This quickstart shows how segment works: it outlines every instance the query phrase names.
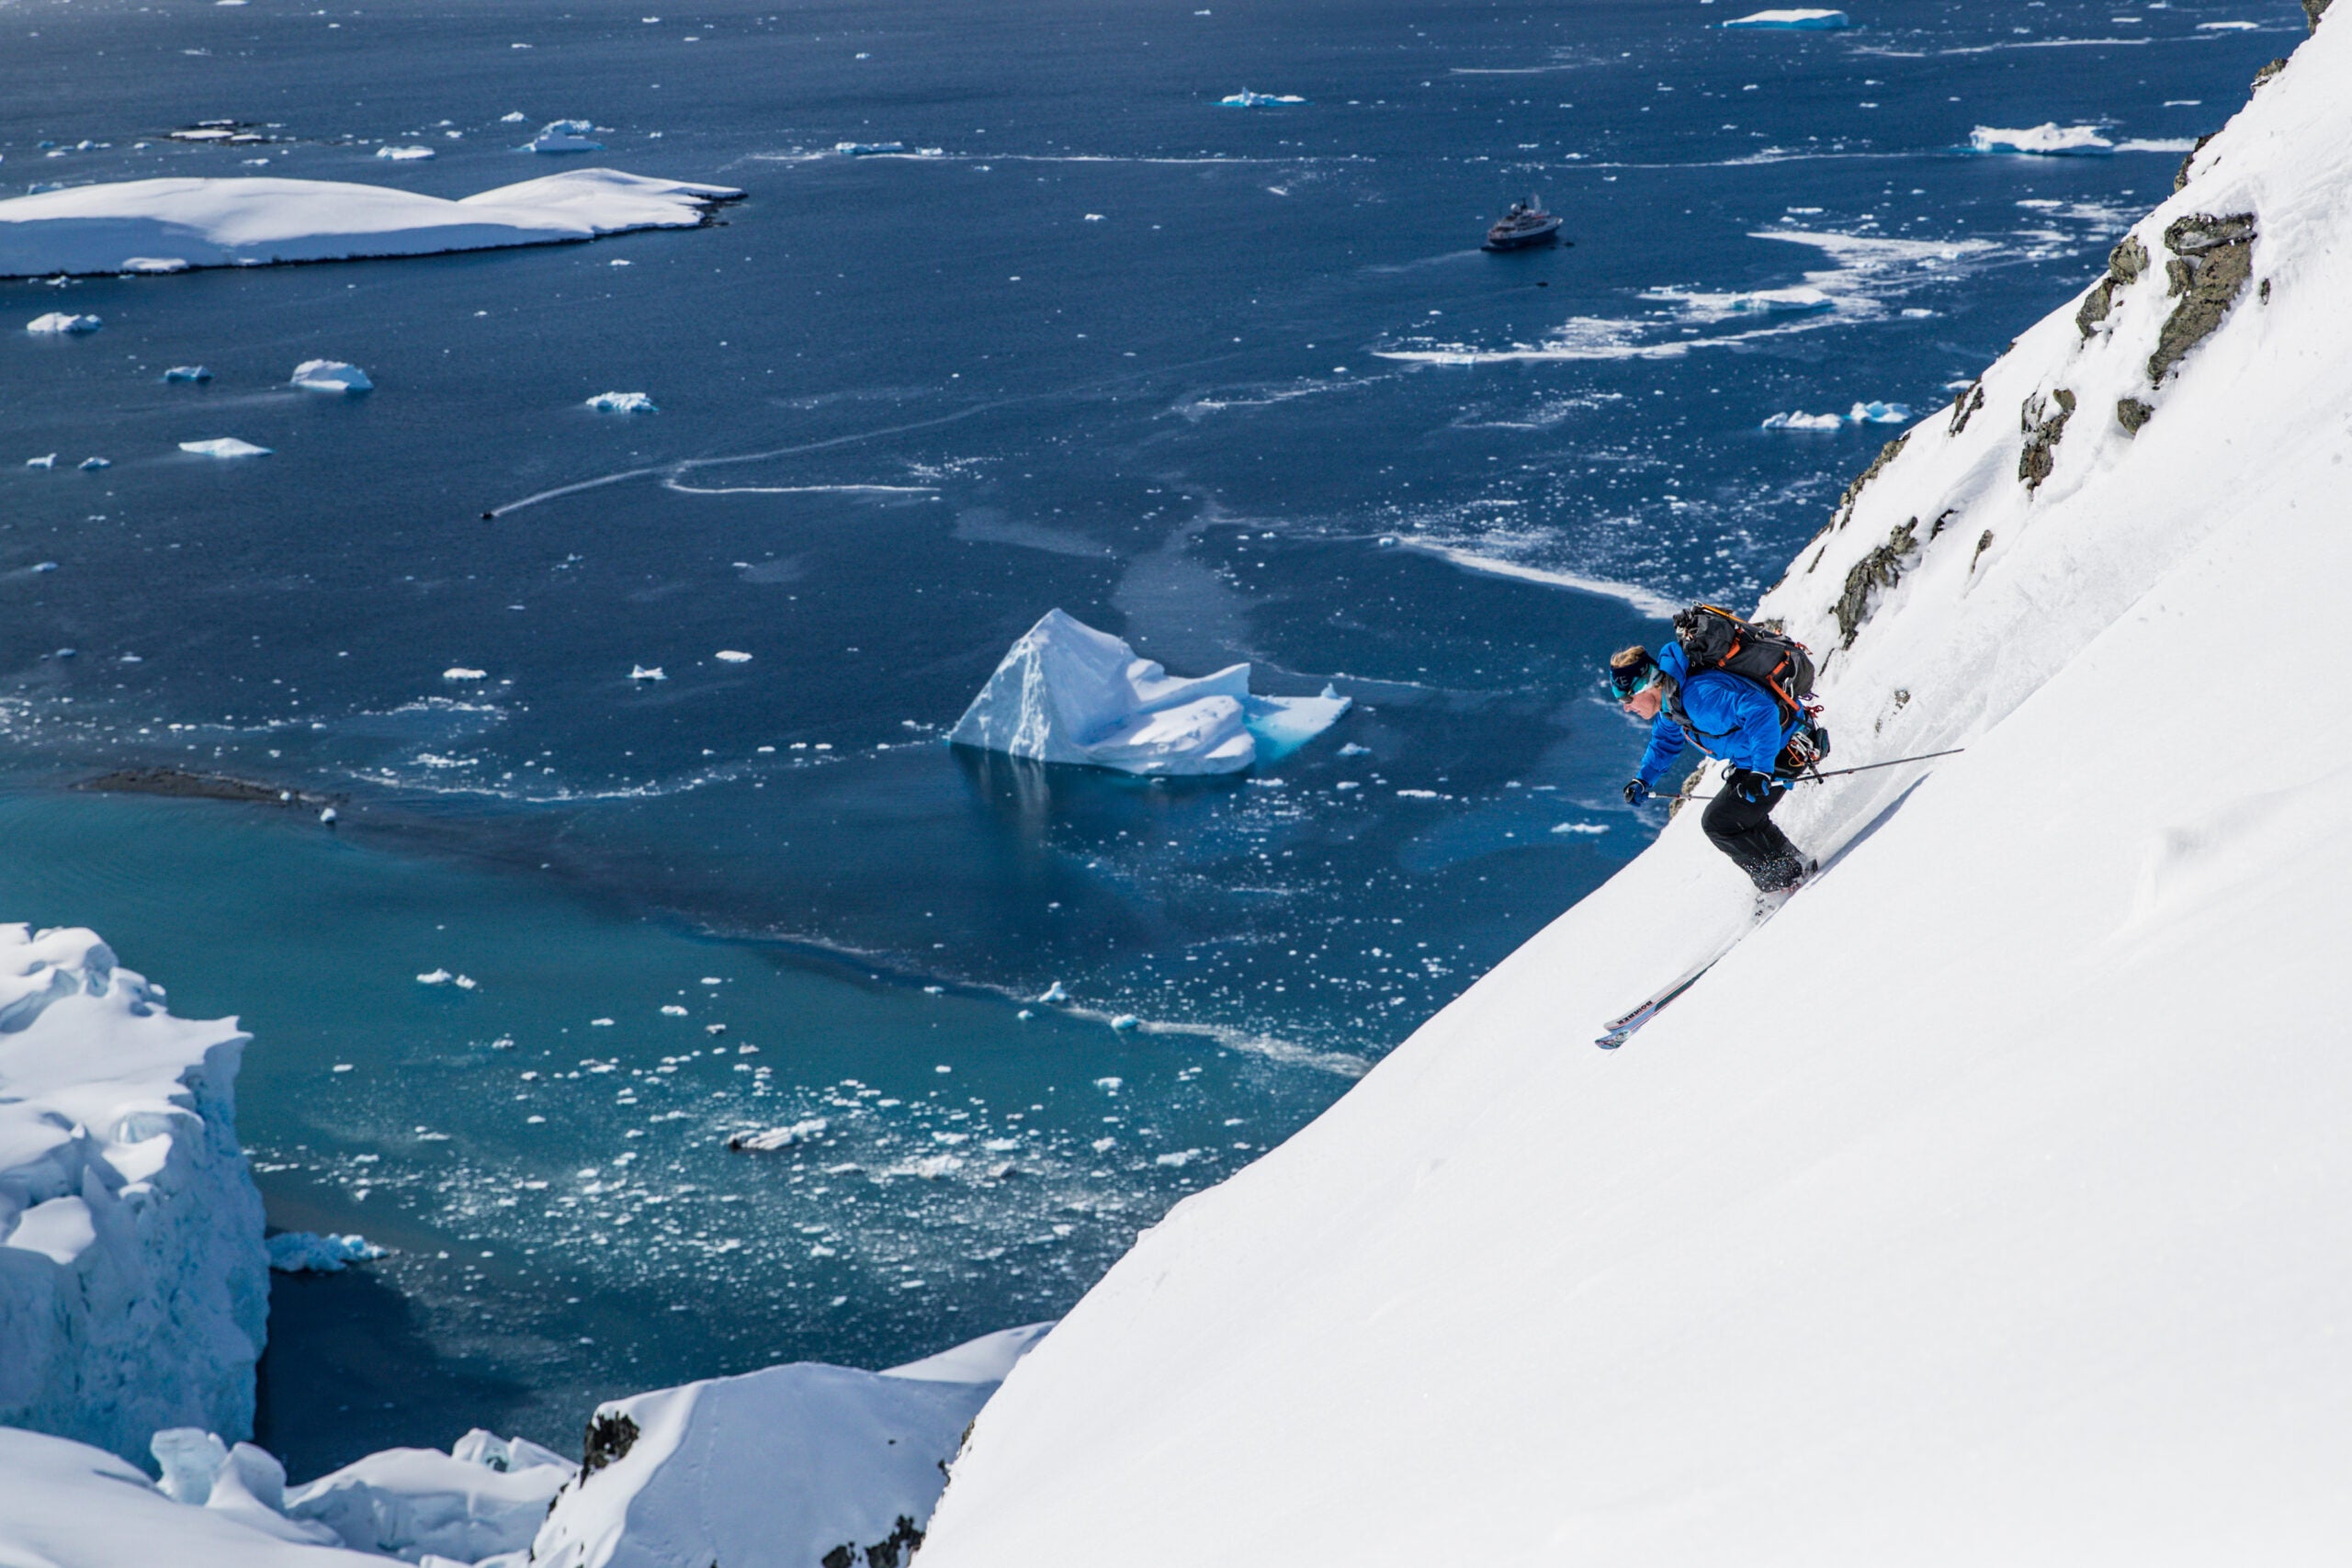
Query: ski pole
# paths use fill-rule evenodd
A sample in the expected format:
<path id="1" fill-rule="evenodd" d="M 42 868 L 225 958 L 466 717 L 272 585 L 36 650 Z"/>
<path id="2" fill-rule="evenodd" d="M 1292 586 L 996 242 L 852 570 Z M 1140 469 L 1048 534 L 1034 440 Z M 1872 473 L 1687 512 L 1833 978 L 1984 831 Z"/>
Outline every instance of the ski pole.
<path id="1" fill-rule="evenodd" d="M 1825 772 L 1809 772 L 1797 777 L 1793 782 L 1817 781 L 1962 753 L 1966 748 L 1956 748 L 1939 751 Z M 1708 801 L 1717 798 L 1716 795 L 1686 796 L 1691 801 Z"/>

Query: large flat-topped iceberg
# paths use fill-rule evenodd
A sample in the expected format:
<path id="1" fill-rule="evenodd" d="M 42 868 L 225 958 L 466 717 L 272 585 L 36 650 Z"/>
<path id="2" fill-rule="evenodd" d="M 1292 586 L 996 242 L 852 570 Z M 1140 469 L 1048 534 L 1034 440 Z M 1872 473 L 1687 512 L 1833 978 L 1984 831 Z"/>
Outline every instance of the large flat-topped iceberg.
<path id="1" fill-rule="evenodd" d="M 949 736 L 949 741 L 1042 761 L 1094 765 L 1139 774 L 1188 775 L 1231 773 L 1287 754 L 1337 720 L 1351 702 L 1327 688 L 1320 697 L 1276 698 L 1250 694 L 1247 662 L 1192 680 L 1169 676 L 1160 663 L 1138 658 L 1125 641 L 1092 628 L 1056 608 L 1014 644 Z"/>
<path id="2" fill-rule="evenodd" d="M 117 965 L 108 947 L 88 930 L 31 931 L 0 924 L 0 1424 L 60 1434 L 135 1459 L 157 1428 L 196 1425 L 239 1438 L 250 1431 L 268 1292 L 261 1202 L 233 1134 L 233 1081 L 247 1036 L 231 1021 L 196 1021 L 171 1017 L 160 989 Z"/>
<path id="3" fill-rule="evenodd" d="M 740 189 L 635 175 L 606 168 L 583 168 L 511 185 L 455 200 L 366 184 L 284 178 L 163 178 L 93 185 L 0 200 L 0 276 L 112 274 L 160 258 L 198 267 L 397 256 L 580 241 L 625 231 L 698 226 L 711 204 L 740 198 Z"/>
<path id="4" fill-rule="evenodd" d="M 1850 24 L 1848 15 L 1842 11 L 1830 9 L 1800 8 L 1765 10 L 1723 22 L 1721 27 L 1727 28 L 1819 30 L 1847 28 Z"/>
<path id="5" fill-rule="evenodd" d="M 2014 129 L 1977 126 L 1971 131 L 1971 150 L 1982 153 L 2007 153 L 2054 156 L 2098 156 L 2111 153 L 2116 145 L 2094 125 L 2062 127 L 2052 121 L 2035 127 Z"/>

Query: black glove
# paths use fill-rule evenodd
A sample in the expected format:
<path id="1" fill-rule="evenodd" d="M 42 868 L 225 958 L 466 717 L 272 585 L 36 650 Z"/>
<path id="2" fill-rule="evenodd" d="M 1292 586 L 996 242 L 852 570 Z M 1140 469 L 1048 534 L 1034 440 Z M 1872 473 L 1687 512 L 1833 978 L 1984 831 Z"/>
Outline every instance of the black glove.
<path id="1" fill-rule="evenodd" d="M 1740 799 L 1752 805 L 1761 805 L 1770 802 L 1778 791 L 1785 787 L 1769 774 L 1743 769 L 1734 769 L 1727 777 L 1727 788 Z"/>
<path id="2" fill-rule="evenodd" d="M 1650 784 L 1636 777 L 1624 784 L 1623 797 L 1629 807 L 1638 807 L 1651 795 Z"/>

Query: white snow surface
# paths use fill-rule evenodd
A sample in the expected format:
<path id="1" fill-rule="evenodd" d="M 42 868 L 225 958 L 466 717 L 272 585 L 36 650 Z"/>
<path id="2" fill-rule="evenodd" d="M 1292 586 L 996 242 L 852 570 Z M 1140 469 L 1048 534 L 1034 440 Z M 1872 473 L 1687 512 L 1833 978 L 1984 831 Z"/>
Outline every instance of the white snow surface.
<path id="1" fill-rule="evenodd" d="M 135 1458 L 158 1428 L 191 1425 L 242 1436 L 252 1429 L 254 1363 L 264 1344 L 267 1288 L 261 1202 L 233 1131 L 233 1083 L 246 1039 L 232 1020 L 200 1021 L 172 1017 L 158 988 L 124 968 L 95 933 L 79 928 L 40 931 L 0 924 L 0 1424 L 58 1434 Z"/>
<path id="2" fill-rule="evenodd" d="M 2048 155 L 2103 155 L 2113 152 L 2116 144 L 2093 125 L 2059 126 L 2052 121 L 2032 128 L 2010 129 L 1978 126 L 1972 130 L 1971 144 L 1974 151 L 1986 153 L 2000 152 Z"/>
<path id="3" fill-rule="evenodd" d="M 0 276 L 105 274 L 121 271 L 130 257 L 175 259 L 196 267 L 410 255 L 573 241 L 635 230 L 696 226 L 711 204 L 741 197 L 734 188 L 639 176 L 605 168 L 583 168 L 500 187 L 457 200 L 367 184 L 276 177 L 164 178 L 96 184 L 0 200 Z"/>
<path id="4" fill-rule="evenodd" d="M 996 1333 L 888 1373 L 800 1362 L 638 1395 L 600 1406 L 591 1428 L 626 1416 L 638 1433 L 623 1455 L 564 1488 L 529 1549 L 533 1568 L 700 1568 L 708 1562 L 813 1565 L 836 1547 L 851 1546 L 860 1562 L 906 1518 L 919 1530 L 927 1522 L 964 1431 L 1009 1367 L 1045 1335 L 1046 1325 Z"/>
<path id="5" fill-rule="evenodd" d="M 350 1549 L 419 1562 L 427 1553 L 463 1563 L 528 1549 L 556 1494 L 577 1474 L 577 1466 L 550 1450 L 520 1438 L 503 1438 L 477 1427 L 457 1442 L 449 1452 L 404 1447 L 372 1453 L 287 1494 L 284 1510 L 290 1518 L 323 1527 Z"/>
<path id="6" fill-rule="evenodd" d="M 2086 340 L 2069 304 L 2026 331 L 1983 378 L 1984 404 L 1960 430 L 1939 411 L 1763 601 L 1819 653 L 1838 765 L 1966 746 L 1965 755 L 1800 790 L 1780 817 L 1800 844 L 1834 858 L 1817 880 L 1617 1053 L 1591 1048 L 1600 1025 L 1741 927 L 1749 892 L 1685 811 L 1650 849 L 1439 1014 L 1301 1134 L 1169 1213 L 1012 1374 L 979 1419 L 923 1546 L 921 1568 L 1010 1568 L 1105 1551 L 1124 1566 L 1453 1562 L 1672 1565 L 2331 1562 L 2352 1536 L 2352 1430 L 2350 1055 L 2352 888 L 2352 738 L 2332 619 L 2299 612 L 2299 591 L 2352 578 L 2352 29 L 2337 8 L 2132 233 L 2154 260 Z M 2186 214 L 2256 214 L 2251 278 L 2216 331 L 2154 387 L 2146 363 L 2167 312 L 2165 227 Z M 2078 402 L 2038 491 L 2018 479 L 2027 403 L 2064 387 Z M 1846 647 L 1832 610 L 1851 571 L 1884 547 L 1906 565 Z M 2135 440 L 2115 417 L 2124 396 L 2154 409 Z M 2255 673 L 2233 703 L 2216 671 L 2242 659 Z"/>
<path id="7" fill-rule="evenodd" d="M 1250 666 L 1243 662 L 1199 678 L 1170 678 L 1159 663 L 1136 657 L 1127 642 L 1052 609 L 1013 645 L 948 737 L 948 740 L 1035 761 L 1100 766 L 1139 774 L 1188 775 L 1236 773 L 1286 754 L 1338 720 L 1351 702 L 1328 688 L 1320 697 L 1278 698 L 1253 695 L 1249 690 Z"/>
<path id="8" fill-rule="evenodd" d="M 384 1568 L 385 1560 L 288 1538 L 307 1529 L 271 1514 L 254 1490 L 266 1490 L 273 1471 L 282 1485 L 283 1473 L 269 1456 L 243 1443 L 232 1451 L 209 1438 L 221 1450 L 207 1481 L 207 1497 L 197 1506 L 173 1499 L 135 1465 L 91 1446 L 39 1433 L 0 1427 L 0 1561 L 15 1568 Z"/>

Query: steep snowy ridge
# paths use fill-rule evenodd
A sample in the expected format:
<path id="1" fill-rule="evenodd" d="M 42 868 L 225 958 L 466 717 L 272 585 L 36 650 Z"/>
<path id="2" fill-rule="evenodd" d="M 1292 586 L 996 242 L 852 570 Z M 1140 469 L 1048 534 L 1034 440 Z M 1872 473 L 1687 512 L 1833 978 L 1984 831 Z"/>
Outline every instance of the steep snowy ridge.
<path id="1" fill-rule="evenodd" d="M 162 1427 L 195 1425 L 239 1438 L 252 1430 L 254 1365 L 264 1342 L 267 1284 L 261 1202 L 233 1132 L 233 1084 L 246 1036 L 230 1021 L 181 1021 L 164 1010 L 163 990 L 124 968 L 94 932 L 77 928 L 34 932 L 22 925 L 0 925 L 0 1424 L 74 1438 L 128 1458 L 144 1458 L 151 1434 Z"/>
<path id="2" fill-rule="evenodd" d="M 1093 1555 L 1125 1563 L 1494 1562 L 1667 1564 L 2333 1562 L 2352 1532 L 2352 1348 L 2339 1326 L 2352 1244 L 2352 1064 L 2341 1047 L 2352 989 L 2339 950 L 2352 921 L 2352 731 L 2332 596 L 2352 574 L 2352 26 L 2328 20 L 2196 160 L 2185 188 L 2141 222 L 2104 286 L 2026 332 L 1959 406 L 1919 423 L 1764 604 L 1828 658 L 1823 685 L 1842 764 L 1964 745 L 1964 756 L 1807 788 L 1782 814 L 1799 841 L 1833 855 L 1825 875 L 1618 1054 L 1592 1050 L 1597 1023 L 1686 964 L 1742 918 L 1746 889 L 1685 813 L 1635 862 L 1425 1026 L 1330 1111 L 1277 1152 L 1170 1213 L 1012 1374 L 976 1424 L 921 1555 L 922 1568 L 992 1568 Z"/>

